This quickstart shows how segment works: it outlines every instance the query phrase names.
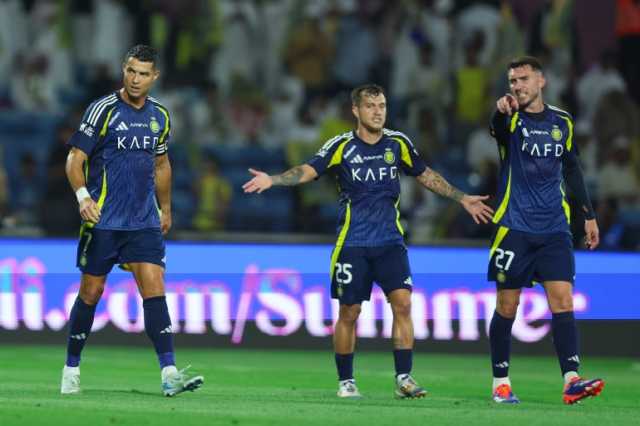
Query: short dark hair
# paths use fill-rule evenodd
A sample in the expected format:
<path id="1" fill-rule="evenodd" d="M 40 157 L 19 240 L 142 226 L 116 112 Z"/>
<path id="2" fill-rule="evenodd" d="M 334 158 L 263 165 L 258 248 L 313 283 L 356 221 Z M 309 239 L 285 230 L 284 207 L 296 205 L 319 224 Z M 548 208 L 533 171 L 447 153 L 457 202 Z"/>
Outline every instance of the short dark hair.
<path id="1" fill-rule="evenodd" d="M 541 63 L 536 57 L 530 56 L 524 56 L 513 59 L 508 65 L 507 71 L 516 68 L 529 65 L 535 71 L 543 72 L 543 68 Z"/>
<path id="2" fill-rule="evenodd" d="M 357 87 L 351 91 L 351 98 L 352 104 L 358 106 L 362 100 L 363 96 L 371 96 L 375 97 L 379 95 L 385 95 L 384 90 L 381 86 L 374 84 L 366 84 Z"/>
<path id="3" fill-rule="evenodd" d="M 127 53 L 124 58 L 124 62 L 128 62 L 129 58 L 134 58 L 142 62 L 151 62 L 155 66 L 158 60 L 158 53 L 156 49 L 152 47 L 147 45 L 140 44 L 132 47 Z"/>

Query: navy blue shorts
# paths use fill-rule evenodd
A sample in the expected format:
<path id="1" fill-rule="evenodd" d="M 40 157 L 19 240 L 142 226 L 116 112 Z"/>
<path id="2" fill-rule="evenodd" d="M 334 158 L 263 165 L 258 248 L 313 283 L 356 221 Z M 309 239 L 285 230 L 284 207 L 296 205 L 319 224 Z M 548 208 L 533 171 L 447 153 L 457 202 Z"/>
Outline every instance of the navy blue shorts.
<path id="1" fill-rule="evenodd" d="M 160 229 L 154 228 L 130 231 L 110 230 L 104 230 L 84 227 L 81 233 L 80 240 L 78 245 L 76 266 L 84 273 L 99 276 L 107 275 L 115 264 L 123 264 L 131 262 L 152 263 L 165 267 L 165 244 Z"/>
<path id="2" fill-rule="evenodd" d="M 546 234 L 536 234 L 517 231 L 500 226 L 495 231 L 490 252 L 490 258 L 488 270 L 488 281 L 495 281 L 498 289 L 515 289 L 533 286 L 534 282 L 559 281 L 574 282 L 575 274 L 575 264 L 572 239 L 570 234 L 562 232 Z"/>
<path id="3" fill-rule="evenodd" d="M 331 290 L 332 298 L 339 299 L 340 303 L 344 305 L 360 304 L 364 301 L 370 299 L 372 287 L 374 281 L 378 284 L 387 296 L 395 289 L 405 289 L 412 290 L 412 280 L 406 246 L 397 244 L 388 246 L 374 247 L 336 247 L 332 256 L 332 274 Z"/>

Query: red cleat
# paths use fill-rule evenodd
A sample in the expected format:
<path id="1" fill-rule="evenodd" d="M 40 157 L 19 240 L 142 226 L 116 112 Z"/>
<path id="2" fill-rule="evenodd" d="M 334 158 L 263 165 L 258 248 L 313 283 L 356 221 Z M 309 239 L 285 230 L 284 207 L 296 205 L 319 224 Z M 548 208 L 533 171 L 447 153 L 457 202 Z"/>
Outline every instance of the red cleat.
<path id="1" fill-rule="evenodd" d="M 583 399 L 589 397 L 593 397 L 599 395 L 603 390 L 605 383 L 602 379 L 585 380 L 579 377 L 576 377 L 565 385 L 563 393 L 563 402 L 566 404 L 573 404 L 577 403 Z"/>

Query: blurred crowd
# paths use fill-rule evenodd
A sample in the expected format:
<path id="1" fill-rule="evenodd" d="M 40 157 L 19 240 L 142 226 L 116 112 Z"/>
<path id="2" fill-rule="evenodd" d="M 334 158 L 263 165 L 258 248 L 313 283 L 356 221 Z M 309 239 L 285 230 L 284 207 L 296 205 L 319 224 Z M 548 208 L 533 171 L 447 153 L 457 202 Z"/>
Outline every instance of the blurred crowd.
<path id="1" fill-rule="evenodd" d="M 487 127 L 497 98 L 508 91 L 505 66 L 511 58 L 527 53 L 537 56 L 544 64 L 547 81 L 544 101 L 572 112 L 575 119 L 575 142 L 579 148 L 586 180 L 597 211 L 605 249 L 640 250 L 640 2 L 635 0 L 500 0 L 489 1 L 419 0 L 0 0 L 0 204 L 1 232 L 5 235 L 73 235 L 78 227 L 77 204 L 64 175 L 65 145 L 90 101 L 120 87 L 122 56 L 133 44 L 144 43 L 157 47 L 161 54 L 161 78 L 152 94 L 169 108 L 173 121 L 170 153 L 174 174 L 173 196 L 175 236 L 182 231 L 205 236 L 221 231 L 240 232 L 334 233 L 337 219 L 336 188 L 331 178 L 293 189 L 277 189 L 256 197 L 242 194 L 241 184 L 249 178 L 248 166 L 274 173 L 305 161 L 330 137 L 354 128 L 348 92 L 355 86 L 372 81 L 388 89 L 388 127 L 408 133 L 427 163 L 464 191 L 495 195 L 498 153 Z M 477 227 L 456 205 L 421 188 L 411 179 L 403 179 L 402 215 L 412 244 L 452 239 L 488 239 L 492 227 Z M 574 213 L 575 236 L 580 239 L 582 218 Z"/>

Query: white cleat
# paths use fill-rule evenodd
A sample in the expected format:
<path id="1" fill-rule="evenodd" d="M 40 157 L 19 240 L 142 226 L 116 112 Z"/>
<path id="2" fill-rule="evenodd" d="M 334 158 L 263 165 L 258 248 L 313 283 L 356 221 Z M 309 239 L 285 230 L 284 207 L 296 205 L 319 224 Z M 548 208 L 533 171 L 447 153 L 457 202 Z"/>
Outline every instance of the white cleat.
<path id="1" fill-rule="evenodd" d="M 338 397 L 345 398 L 361 398 L 362 396 L 359 391 L 355 383 L 354 379 L 345 380 L 339 381 L 339 388 L 337 394 Z"/>
<path id="2" fill-rule="evenodd" d="M 61 394 L 75 394 L 80 392 L 80 367 L 70 367 L 65 365 L 62 372 L 61 389 Z"/>
<path id="3" fill-rule="evenodd" d="M 162 369 L 161 373 L 162 387 L 162 391 L 165 396 L 170 397 L 186 391 L 194 391 L 202 386 L 204 382 L 204 377 L 199 375 L 191 377 L 184 373 L 191 367 L 189 366 L 181 370 L 177 370 L 176 366 L 167 366 Z"/>
<path id="4" fill-rule="evenodd" d="M 408 374 L 397 376 L 396 381 L 396 388 L 394 392 L 394 396 L 398 399 L 411 399 L 422 398 L 426 396 L 427 392 L 425 389 L 418 385 L 416 381 Z"/>

